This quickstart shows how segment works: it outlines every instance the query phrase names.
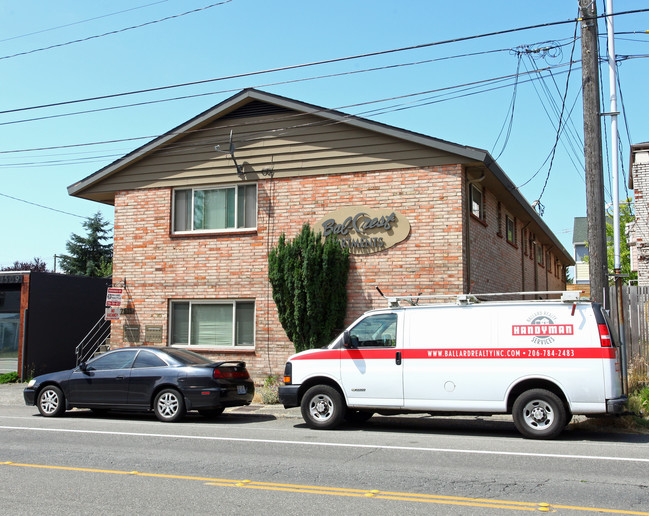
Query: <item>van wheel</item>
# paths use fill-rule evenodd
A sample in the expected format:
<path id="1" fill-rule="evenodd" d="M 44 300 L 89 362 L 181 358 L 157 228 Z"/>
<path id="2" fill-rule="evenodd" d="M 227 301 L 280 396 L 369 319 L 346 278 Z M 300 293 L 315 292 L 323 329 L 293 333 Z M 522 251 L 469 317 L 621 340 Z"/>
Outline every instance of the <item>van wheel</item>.
<path id="1" fill-rule="evenodd" d="M 318 385 L 311 388 L 307 391 L 302 399 L 301 406 L 301 412 L 304 419 L 308 426 L 315 429 L 331 429 L 337 427 L 342 421 L 345 414 L 346 408 L 341 395 L 336 389 L 327 385 Z"/>
<path id="2" fill-rule="evenodd" d="M 533 389 L 523 393 L 515 400 L 512 413 L 514 422 L 517 429 L 524 437 L 538 439 L 552 439 L 558 436 L 563 430 L 566 424 L 566 409 L 558 396 L 551 392 L 543 389 Z"/>

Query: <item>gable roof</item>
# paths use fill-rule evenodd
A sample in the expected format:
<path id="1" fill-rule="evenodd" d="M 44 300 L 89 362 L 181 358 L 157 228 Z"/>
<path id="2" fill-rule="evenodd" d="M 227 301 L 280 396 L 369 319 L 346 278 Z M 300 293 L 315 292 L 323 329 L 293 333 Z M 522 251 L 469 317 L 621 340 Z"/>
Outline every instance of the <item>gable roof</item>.
<path id="1" fill-rule="evenodd" d="M 110 181 L 112 177 L 159 152 L 172 143 L 216 121 L 254 115 L 258 116 L 271 115 L 281 112 L 295 112 L 345 126 L 367 131 L 388 138 L 403 141 L 444 154 L 456 156 L 456 162 L 489 170 L 496 180 L 494 184 L 498 193 L 504 193 L 510 195 L 520 207 L 525 216 L 530 218 L 549 239 L 559 254 L 563 254 L 565 260 L 572 263 L 572 258 L 549 228 L 491 156 L 488 151 L 472 147 L 457 144 L 437 138 L 306 103 L 254 89 L 245 89 L 238 93 L 129 153 L 103 168 L 68 187 L 68 193 L 74 196 L 111 203 L 109 196 L 104 191 L 103 198 L 91 193 L 98 185 Z"/>

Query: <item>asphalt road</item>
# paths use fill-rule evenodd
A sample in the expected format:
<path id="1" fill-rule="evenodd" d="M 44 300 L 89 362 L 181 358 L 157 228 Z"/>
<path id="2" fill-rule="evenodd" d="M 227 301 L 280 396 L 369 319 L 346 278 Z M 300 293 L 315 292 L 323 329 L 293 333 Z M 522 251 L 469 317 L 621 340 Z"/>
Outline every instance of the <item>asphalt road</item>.
<path id="1" fill-rule="evenodd" d="M 113 414 L 99 418 L 84 410 L 71 411 L 64 418 L 42 418 L 35 409 L 8 400 L 0 391 L 0 505 L 3 513 L 94 514 L 272 514 L 293 515 L 324 514 L 510 514 L 523 511 L 550 512 L 557 514 L 649 514 L 649 436 L 569 429 L 556 441 L 532 441 L 521 438 L 510 421 L 503 418 L 376 417 L 361 426 L 347 426 L 335 431 L 310 431 L 296 413 L 275 409 L 230 412 L 213 422 L 194 415 L 177 424 L 160 423 L 151 415 Z"/>

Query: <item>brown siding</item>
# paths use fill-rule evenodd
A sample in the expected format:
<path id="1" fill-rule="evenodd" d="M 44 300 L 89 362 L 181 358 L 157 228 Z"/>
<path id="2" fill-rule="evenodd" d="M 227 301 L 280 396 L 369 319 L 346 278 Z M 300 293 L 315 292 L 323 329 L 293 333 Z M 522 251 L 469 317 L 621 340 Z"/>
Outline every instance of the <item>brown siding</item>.
<path id="1" fill-rule="evenodd" d="M 261 177 L 262 170 L 272 168 L 276 178 L 300 176 L 345 173 L 372 170 L 376 171 L 455 164 L 459 162 L 458 156 L 387 136 L 343 124 L 326 121 L 311 115 L 292 115 L 288 120 L 275 117 L 256 117 L 234 127 L 235 158 L 247 173 L 245 179 L 254 180 Z M 239 181 L 231 156 L 215 151 L 216 144 L 223 150 L 229 149 L 229 135 L 233 121 L 218 120 L 209 126 L 192 132 L 167 145 L 122 171 L 117 172 L 87 190 L 84 195 L 92 196 L 98 192 L 146 188 L 221 183 Z"/>

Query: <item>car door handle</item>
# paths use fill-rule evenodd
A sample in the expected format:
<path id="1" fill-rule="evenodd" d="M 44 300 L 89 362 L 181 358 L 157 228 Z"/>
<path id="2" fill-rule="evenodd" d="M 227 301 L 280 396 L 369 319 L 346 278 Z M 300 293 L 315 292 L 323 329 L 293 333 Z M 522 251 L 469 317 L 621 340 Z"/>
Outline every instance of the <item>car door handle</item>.
<path id="1" fill-rule="evenodd" d="M 396 354 L 395 361 L 397 365 L 401 365 L 402 359 L 401 352 L 397 351 Z"/>
<path id="2" fill-rule="evenodd" d="M 124 376 L 118 376 L 117 375 L 116 380 L 123 380 L 124 378 Z"/>

